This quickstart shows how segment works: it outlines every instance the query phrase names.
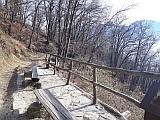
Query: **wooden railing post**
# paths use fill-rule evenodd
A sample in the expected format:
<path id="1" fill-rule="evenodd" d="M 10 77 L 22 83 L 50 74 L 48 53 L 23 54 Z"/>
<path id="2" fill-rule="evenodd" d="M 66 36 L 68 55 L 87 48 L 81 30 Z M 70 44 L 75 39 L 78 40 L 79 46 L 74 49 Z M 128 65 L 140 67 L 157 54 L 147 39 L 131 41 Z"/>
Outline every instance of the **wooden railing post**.
<path id="1" fill-rule="evenodd" d="M 96 104 L 97 100 L 97 96 L 96 85 L 95 83 L 97 83 L 96 73 L 96 69 L 97 68 L 93 67 L 93 104 Z"/>
<path id="2" fill-rule="evenodd" d="M 62 62 L 62 68 L 66 67 L 65 66 L 65 59 L 63 59 Z"/>
<path id="3" fill-rule="evenodd" d="M 68 85 L 70 80 L 71 75 L 71 71 L 70 73 L 69 71 L 67 81 L 66 85 Z M 73 64 L 72 60 L 70 61 L 69 70 L 72 70 Z"/>
<path id="4" fill-rule="evenodd" d="M 47 56 L 48 56 L 46 52 L 45 60 L 47 63 Z"/>
<path id="5" fill-rule="evenodd" d="M 51 54 L 48 58 L 46 65 L 46 69 L 49 69 L 50 60 Z"/>
<path id="6" fill-rule="evenodd" d="M 57 62 L 57 57 L 55 55 L 55 61 L 54 62 L 56 63 L 54 63 L 56 67 Z M 56 72 L 56 68 L 55 66 L 54 68 L 54 76 Z"/>

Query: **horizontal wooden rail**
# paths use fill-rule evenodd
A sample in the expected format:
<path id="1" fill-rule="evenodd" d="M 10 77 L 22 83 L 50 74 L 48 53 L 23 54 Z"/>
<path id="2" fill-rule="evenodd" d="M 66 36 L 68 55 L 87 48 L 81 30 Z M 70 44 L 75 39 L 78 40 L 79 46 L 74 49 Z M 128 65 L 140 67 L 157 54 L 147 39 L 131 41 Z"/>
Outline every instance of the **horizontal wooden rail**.
<path id="1" fill-rule="evenodd" d="M 140 107 L 140 102 L 137 100 L 127 95 L 112 89 L 103 85 L 96 83 L 95 82 L 96 86 L 97 86 L 106 90 L 110 92 L 115 94 L 116 95 L 126 99 L 127 100 L 131 102 L 137 106 L 138 107 Z"/>
<path id="2" fill-rule="evenodd" d="M 158 80 L 160 80 L 160 73 L 146 72 L 142 72 L 134 70 L 128 70 L 120 68 L 117 68 L 105 66 L 101 66 L 96 64 L 90 63 L 85 62 L 76 60 L 75 59 L 65 58 L 57 55 L 51 54 L 53 56 L 61 59 L 68 60 L 81 64 L 87 65 L 90 66 L 97 68 L 106 70 L 120 73 L 125 73 L 130 75 L 139 76 L 143 76 L 151 78 Z"/>
<path id="3" fill-rule="evenodd" d="M 35 58 L 31 59 L 31 61 L 46 61 L 46 59 L 44 58 Z"/>
<path id="4" fill-rule="evenodd" d="M 116 94 L 116 95 L 126 99 L 127 100 L 131 102 L 137 106 L 138 108 L 140 105 L 140 101 L 137 100 L 127 95 L 117 91 L 110 88 L 97 83 L 94 83 L 95 85 L 110 92 Z M 81 78 L 81 79 L 93 84 L 93 81 L 89 80 L 89 79 L 82 76 L 72 71 L 67 71 L 80 78 Z"/>
<path id="5" fill-rule="evenodd" d="M 70 62 L 70 65 L 68 69 L 59 67 L 60 66 L 56 66 L 56 62 L 51 64 L 50 62 L 50 64 L 55 68 L 66 71 L 67 73 L 68 71 L 68 75 L 67 84 L 69 84 L 69 80 L 71 76 L 71 74 L 76 76 L 92 84 L 93 84 L 93 102 L 95 105 L 97 100 L 97 96 L 96 91 L 97 93 L 96 87 L 99 87 L 112 93 L 129 101 L 138 107 L 140 107 L 140 102 L 137 100 L 133 98 L 132 97 L 118 91 L 114 90 L 111 88 L 105 86 L 101 84 L 97 83 L 96 72 L 97 67 L 99 69 L 101 69 L 106 70 L 119 73 L 125 73 L 129 75 L 140 76 L 150 77 L 150 78 L 158 80 L 160 79 L 160 75 L 159 73 L 143 72 L 132 70 L 128 70 L 120 68 L 116 68 L 104 66 L 102 66 L 94 64 L 81 61 L 76 60 L 74 59 L 66 58 L 56 55 L 52 54 L 50 55 L 56 58 L 54 59 L 62 59 L 63 63 L 63 66 L 66 60 Z M 93 80 L 91 80 L 83 76 L 82 76 L 74 71 L 73 72 L 72 67 L 73 63 L 83 64 L 84 65 L 91 66 L 93 71 L 92 70 Z"/>
<path id="6" fill-rule="evenodd" d="M 116 94 L 116 95 L 126 99 L 127 100 L 131 102 L 137 106 L 138 108 L 140 106 L 140 102 L 137 100 L 127 95 L 117 91 L 110 88 L 97 83 L 94 83 L 95 85 L 110 92 Z M 87 78 L 82 76 L 77 73 L 76 73 L 71 70 L 66 69 L 58 67 L 59 66 L 56 66 L 52 65 L 58 69 L 66 71 L 80 78 L 81 78 L 81 79 L 93 84 L 93 81 L 92 81 Z"/>
<path id="7" fill-rule="evenodd" d="M 62 68 L 51 63 L 50 64 L 50 65 L 56 68 L 61 70 L 69 72 L 67 71 L 70 69 Z"/>

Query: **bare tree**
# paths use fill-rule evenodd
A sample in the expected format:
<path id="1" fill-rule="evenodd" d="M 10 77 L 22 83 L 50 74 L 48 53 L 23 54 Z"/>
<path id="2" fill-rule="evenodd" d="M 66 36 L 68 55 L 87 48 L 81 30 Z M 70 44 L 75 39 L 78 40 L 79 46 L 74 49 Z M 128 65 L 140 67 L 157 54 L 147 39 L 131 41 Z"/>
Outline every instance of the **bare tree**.
<path id="1" fill-rule="evenodd" d="M 39 6 L 42 2 L 42 1 L 41 1 L 37 3 L 36 1 L 35 5 L 35 9 L 32 22 L 32 31 L 29 41 L 28 48 L 30 49 L 32 41 L 32 38 L 35 30 L 37 17 Z"/>

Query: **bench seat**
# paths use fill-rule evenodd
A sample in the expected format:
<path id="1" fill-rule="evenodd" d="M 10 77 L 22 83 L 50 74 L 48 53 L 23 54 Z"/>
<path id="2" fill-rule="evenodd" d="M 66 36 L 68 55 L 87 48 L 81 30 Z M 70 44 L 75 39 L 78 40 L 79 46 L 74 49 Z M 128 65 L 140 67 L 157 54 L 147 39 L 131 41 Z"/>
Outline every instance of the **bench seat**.
<path id="1" fill-rule="evenodd" d="M 39 100 L 50 114 L 54 119 L 59 120 L 73 120 L 73 119 L 68 110 L 54 97 L 48 90 L 38 89 L 34 91 Z"/>

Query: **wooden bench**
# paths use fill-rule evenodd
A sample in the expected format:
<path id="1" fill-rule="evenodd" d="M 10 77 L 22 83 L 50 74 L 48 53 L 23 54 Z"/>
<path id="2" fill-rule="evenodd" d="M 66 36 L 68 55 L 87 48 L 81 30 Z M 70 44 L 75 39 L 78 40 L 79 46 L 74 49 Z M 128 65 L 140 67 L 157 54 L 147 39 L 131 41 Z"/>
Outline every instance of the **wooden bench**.
<path id="1" fill-rule="evenodd" d="M 73 119 L 69 111 L 53 96 L 55 95 L 53 95 L 46 89 L 38 89 L 34 91 L 38 99 L 43 105 L 50 114 L 55 120 L 73 120 Z"/>
<path id="2" fill-rule="evenodd" d="M 32 74 L 32 71 L 24 71 L 24 78 L 31 78 Z"/>

